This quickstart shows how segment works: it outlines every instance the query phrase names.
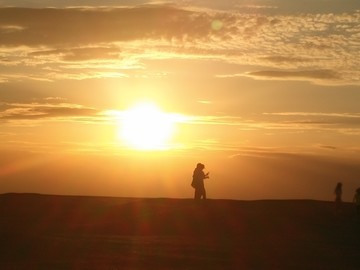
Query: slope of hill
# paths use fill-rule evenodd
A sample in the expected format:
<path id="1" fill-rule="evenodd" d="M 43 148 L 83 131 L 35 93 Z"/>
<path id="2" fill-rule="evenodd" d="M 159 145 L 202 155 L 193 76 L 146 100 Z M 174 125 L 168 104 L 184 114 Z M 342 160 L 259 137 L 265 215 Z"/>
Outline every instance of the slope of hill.
<path id="1" fill-rule="evenodd" d="M 118 198 L 44 195 L 30 194 L 2 194 L 0 198 L 0 269 L 150 269 L 360 269 L 360 220 L 351 204 L 345 204 L 342 213 L 335 215 L 332 202 L 303 200 L 255 201 L 209 200 L 205 202 L 196 202 L 190 199 L 166 199 Z"/>

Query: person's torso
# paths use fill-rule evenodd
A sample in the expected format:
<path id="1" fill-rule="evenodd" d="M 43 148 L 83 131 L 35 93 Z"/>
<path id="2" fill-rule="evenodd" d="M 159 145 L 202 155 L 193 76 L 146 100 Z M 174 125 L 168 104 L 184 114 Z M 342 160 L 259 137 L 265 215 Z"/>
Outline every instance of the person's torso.
<path id="1" fill-rule="evenodd" d="M 204 185 L 204 180 L 205 176 L 203 171 L 201 170 L 195 169 L 193 174 L 193 178 L 195 182 L 197 187 L 203 187 Z"/>

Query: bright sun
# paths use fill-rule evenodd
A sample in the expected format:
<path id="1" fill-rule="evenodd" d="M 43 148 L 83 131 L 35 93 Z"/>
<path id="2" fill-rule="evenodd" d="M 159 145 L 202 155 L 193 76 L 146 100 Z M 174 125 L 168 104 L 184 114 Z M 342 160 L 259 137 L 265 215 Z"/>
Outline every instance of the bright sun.
<path id="1" fill-rule="evenodd" d="M 150 102 L 140 102 L 135 105 L 123 113 L 121 129 L 121 137 L 129 147 L 141 150 L 163 150 L 168 148 L 168 145 L 175 128 L 175 118 L 170 114 L 162 112 L 157 105 Z"/>

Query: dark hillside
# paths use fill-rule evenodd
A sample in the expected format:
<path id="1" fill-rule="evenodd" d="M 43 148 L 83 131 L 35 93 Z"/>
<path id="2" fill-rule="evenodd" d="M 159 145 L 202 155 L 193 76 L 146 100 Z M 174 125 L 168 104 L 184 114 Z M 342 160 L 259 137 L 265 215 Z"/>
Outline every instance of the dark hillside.
<path id="1" fill-rule="evenodd" d="M 357 218 L 352 205 L 346 203 L 341 214 L 335 216 L 332 202 L 301 200 L 255 201 L 210 200 L 199 203 L 189 199 L 153 199 L 59 196 L 28 194 L 5 194 L 0 196 L 0 239 L 1 243 L 0 258 L 0 269 L 200 269 L 360 269 L 359 257 L 360 251 L 360 219 Z"/>

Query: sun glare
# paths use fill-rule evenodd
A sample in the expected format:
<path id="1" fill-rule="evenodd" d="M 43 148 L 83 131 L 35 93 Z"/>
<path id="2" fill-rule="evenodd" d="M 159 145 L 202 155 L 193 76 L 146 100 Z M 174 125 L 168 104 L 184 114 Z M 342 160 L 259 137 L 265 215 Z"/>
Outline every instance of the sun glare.
<path id="1" fill-rule="evenodd" d="M 129 147 L 140 150 L 164 150 L 169 148 L 169 142 L 174 132 L 176 119 L 170 114 L 161 111 L 159 107 L 152 103 L 148 102 L 142 102 L 135 105 L 123 113 L 121 127 L 121 138 Z"/>

